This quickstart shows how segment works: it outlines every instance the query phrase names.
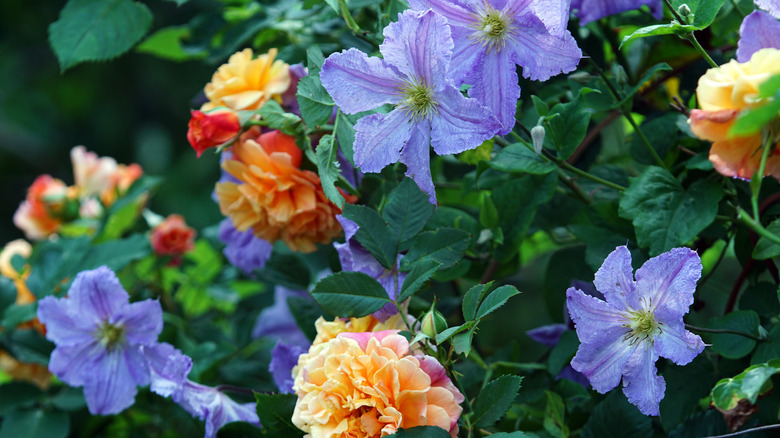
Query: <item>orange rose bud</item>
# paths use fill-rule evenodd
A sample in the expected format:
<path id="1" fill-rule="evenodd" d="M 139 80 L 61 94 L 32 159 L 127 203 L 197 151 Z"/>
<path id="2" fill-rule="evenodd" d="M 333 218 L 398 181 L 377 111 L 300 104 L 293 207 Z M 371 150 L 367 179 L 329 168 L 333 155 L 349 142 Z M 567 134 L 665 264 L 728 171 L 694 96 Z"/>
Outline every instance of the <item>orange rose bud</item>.
<path id="1" fill-rule="evenodd" d="M 153 228 L 150 238 L 153 249 L 157 255 L 169 255 L 174 257 L 174 261 L 177 261 L 180 256 L 194 248 L 195 230 L 188 226 L 182 216 L 176 214 L 172 214 L 159 224 Z"/>
<path id="2" fill-rule="evenodd" d="M 235 112 L 228 110 L 217 110 L 209 113 L 205 113 L 198 110 L 192 110 L 188 128 L 187 138 L 190 144 L 196 151 L 199 158 L 206 149 L 218 146 L 230 140 L 239 133 L 241 126 L 238 116 Z"/>

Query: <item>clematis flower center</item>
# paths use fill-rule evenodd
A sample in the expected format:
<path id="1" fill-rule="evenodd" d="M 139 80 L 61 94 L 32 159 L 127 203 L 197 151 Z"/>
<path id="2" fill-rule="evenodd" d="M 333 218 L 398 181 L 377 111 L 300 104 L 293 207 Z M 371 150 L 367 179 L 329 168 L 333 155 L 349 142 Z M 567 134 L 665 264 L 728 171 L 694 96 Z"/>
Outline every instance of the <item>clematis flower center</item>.
<path id="1" fill-rule="evenodd" d="M 421 81 L 415 81 L 406 84 L 401 90 L 405 98 L 401 101 L 401 106 L 405 108 L 408 114 L 410 114 L 413 120 L 425 119 L 437 112 L 438 103 L 433 98 L 433 88 Z"/>
<path id="2" fill-rule="evenodd" d="M 513 30 L 512 21 L 504 12 L 496 10 L 487 3 L 481 12 L 476 16 L 476 20 L 472 27 L 477 31 L 471 36 L 486 47 L 488 52 L 494 49 L 498 52 L 504 48 L 507 40 L 512 38 L 512 32 Z"/>
<path id="3" fill-rule="evenodd" d="M 661 331 L 660 323 L 655 320 L 654 313 L 650 310 L 638 310 L 629 312 L 627 326 L 631 331 L 626 335 L 631 344 L 648 340 L 652 341 L 655 335 Z"/>
<path id="4" fill-rule="evenodd" d="M 96 336 L 97 338 L 104 347 L 108 350 L 114 349 L 124 341 L 124 328 L 120 325 L 112 324 L 105 322 L 97 329 Z"/>

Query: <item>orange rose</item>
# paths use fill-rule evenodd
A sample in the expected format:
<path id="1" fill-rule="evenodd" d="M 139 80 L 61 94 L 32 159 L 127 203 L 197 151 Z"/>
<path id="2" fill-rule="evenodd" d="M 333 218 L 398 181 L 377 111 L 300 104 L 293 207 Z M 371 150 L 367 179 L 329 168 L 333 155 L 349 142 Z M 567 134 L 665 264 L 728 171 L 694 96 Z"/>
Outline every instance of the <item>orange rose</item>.
<path id="1" fill-rule="evenodd" d="M 13 217 L 14 224 L 24 232 L 29 240 L 41 240 L 57 232 L 63 221 L 61 215 L 68 198 L 68 188 L 63 182 L 48 175 L 41 175 L 36 179 L 28 190 L 26 199 L 19 207 Z"/>
<path id="2" fill-rule="evenodd" d="M 187 138 L 192 148 L 196 150 L 198 158 L 208 148 L 219 146 L 235 137 L 239 132 L 241 128 L 240 122 L 236 113 L 230 110 L 216 110 L 210 113 L 206 113 L 193 109 L 188 126 Z"/>
<path id="3" fill-rule="evenodd" d="M 222 65 L 213 76 L 211 82 L 206 85 L 204 91 L 209 101 L 200 108 L 203 112 L 222 106 L 235 110 L 257 110 L 270 99 L 281 100 L 281 94 L 287 90 L 291 81 L 289 70 L 289 65 L 279 60 L 275 60 L 277 49 L 270 49 L 268 53 L 253 59 L 253 51 L 247 48 L 232 55 L 227 64 Z"/>
<path id="4" fill-rule="evenodd" d="M 240 182 L 221 182 L 216 184 L 216 192 L 221 212 L 232 219 L 234 226 L 240 231 L 252 230 L 256 236 L 271 242 L 281 239 L 294 251 L 310 252 L 316 249 L 316 243 L 328 243 L 341 233 L 341 227 L 335 217 L 342 211 L 329 201 L 325 195 L 319 178 L 316 173 L 298 168 L 302 158 L 301 152 L 295 145 L 293 138 L 279 132 L 272 132 L 260 135 L 258 129 L 251 129 L 240 136 L 230 149 L 231 157 L 223 161 L 222 168 Z"/>
<path id="5" fill-rule="evenodd" d="M 760 165 L 762 141 L 760 132 L 749 136 L 731 136 L 729 132 L 740 112 L 745 109 L 758 107 L 766 104 L 758 97 L 758 89 L 761 84 L 775 74 L 780 73 L 780 49 L 763 49 L 756 52 L 748 62 L 740 63 L 734 60 L 717 68 L 710 69 L 700 78 L 697 89 L 697 96 L 701 110 L 692 110 L 689 122 L 693 133 L 699 138 L 713 142 L 709 157 L 716 170 L 723 175 L 751 179 Z M 780 152 L 775 144 L 774 153 L 768 157 L 764 176 L 771 175 L 780 180 Z"/>
<path id="6" fill-rule="evenodd" d="M 182 216 L 176 214 L 172 214 L 159 224 L 153 228 L 150 237 L 152 246 L 156 254 L 173 256 L 175 261 L 178 257 L 194 248 L 195 230 L 189 227 Z"/>
<path id="7" fill-rule="evenodd" d="M 441 427 L 456 438 L 458 431 L 457 421 L 462 411 L 459 405 L 465 397 L 454 387 L 441 365 L 431 356 L 412 356 L 408 341 L 395 330 L 369 333 L 342 333 L 327 342 L 312 346 L 308 352 L 299 357 L 298 370 L 293 388 L 298 397 L 291 421 L 311 438 L 352 437 L 380 437 L 395 434 L 398 429 L 426 425 Z"/>

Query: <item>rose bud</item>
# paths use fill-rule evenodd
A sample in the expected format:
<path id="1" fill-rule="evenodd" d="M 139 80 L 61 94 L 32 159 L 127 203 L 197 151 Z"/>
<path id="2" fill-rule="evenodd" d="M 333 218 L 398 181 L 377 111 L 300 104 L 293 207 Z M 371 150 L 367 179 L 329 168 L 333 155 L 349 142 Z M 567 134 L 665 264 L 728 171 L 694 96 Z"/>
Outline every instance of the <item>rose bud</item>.
<path id="1" fill-rule="evenodd" d="M 156 254 L 161 256 L 168 255 L 173 256 L 175 264 L 181 255 L 193 249 L 196 231 L 188 226 L 181 215 L 172 214 L 159 224 L 152 229 L 150 238 L 152 246 Z"/>
<path id="2" fill-rule="evenodd" d="M 208 148 L 219 146 L 235 137 L 240 131 L 241 125 L 237 114 L 230 110 L 217 110 L 207 113 L 202 112 L 198 110 L 192 110 L 191 117 L 188 126 L 187 138 L 190 144 L 196 151 L 198 158 Z"/>

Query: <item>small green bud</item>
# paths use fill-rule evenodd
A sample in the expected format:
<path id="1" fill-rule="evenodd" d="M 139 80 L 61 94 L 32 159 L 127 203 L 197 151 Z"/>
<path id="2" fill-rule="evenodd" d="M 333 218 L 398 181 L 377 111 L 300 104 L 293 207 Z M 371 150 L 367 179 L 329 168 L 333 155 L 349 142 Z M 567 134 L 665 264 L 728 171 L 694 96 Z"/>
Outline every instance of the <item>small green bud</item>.
<path id="1" fill-rule="evenodd" d="M 425 316 L 422 321 L 422 332 L 426 335 L 432 338 L 435 338 L 435 336 L 448 328 L 448 326 L 445 319 L 441 313 L 435 310 L 430 310 Z"/>
<path id="2" fill-rule="evenodd" d="M 682 4 L 678 9 L 678 14 L 683 18 L 684 22 L 680 24 L 689 24 L 693 23 L 694 19 L 694 15 L 691 10 L 687 4 Z"/>

